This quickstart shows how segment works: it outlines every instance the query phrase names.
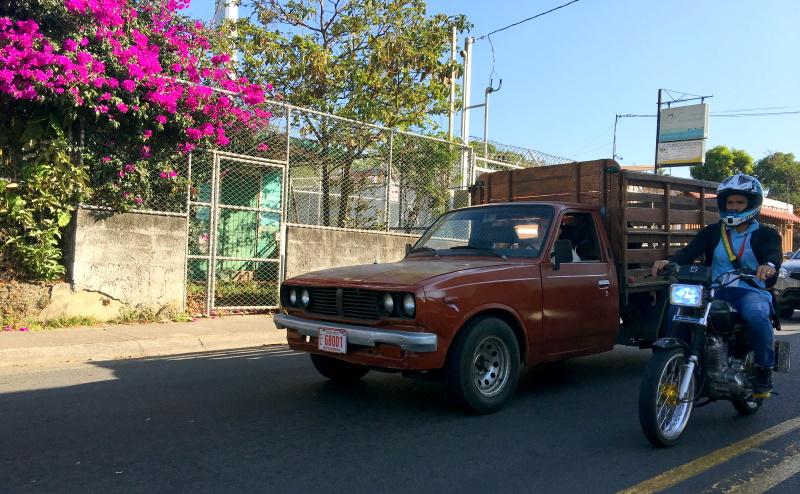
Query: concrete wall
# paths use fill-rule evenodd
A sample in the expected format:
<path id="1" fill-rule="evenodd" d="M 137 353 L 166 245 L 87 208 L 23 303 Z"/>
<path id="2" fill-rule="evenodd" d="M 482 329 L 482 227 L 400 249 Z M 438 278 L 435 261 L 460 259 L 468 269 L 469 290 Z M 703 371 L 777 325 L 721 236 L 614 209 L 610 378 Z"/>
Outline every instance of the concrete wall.
<path id="1" fill-rule="evenodd" d="M 311 271 L 335 267 L 372 263 L 376 260 L 380 263 L 400 261 L 405 255 L 405 244 L 417 242 L 419 235 L 393 235 L 377 232 L 360 232 L 297 226 L 288 226 L 287 231 L 286 262 L 286 278 Z"/>
<path id="2" fill-rule="evenodd" d="M 187 218 L 183 217 L 135 213 L 119 213 L 82 209 L 77 209 L 73 237 L 74 241 L 67 261 L 73 291 L 96 291 L 118 300 L 130 307 L 142 304 L 151 307 L 175 306 L 184 308 L 185 260 L 187 244 Z"/>

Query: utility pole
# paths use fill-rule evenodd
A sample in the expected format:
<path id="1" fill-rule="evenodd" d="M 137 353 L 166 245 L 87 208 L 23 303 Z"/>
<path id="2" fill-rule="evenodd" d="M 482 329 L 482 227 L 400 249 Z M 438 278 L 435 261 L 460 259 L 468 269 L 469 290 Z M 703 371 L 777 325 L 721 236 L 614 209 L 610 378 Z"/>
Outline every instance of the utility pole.
<path id="1" fill-rule="evenodd" d="M 660 120 L 661 122 L 660 114 L 662 103 L 662 89 L 658 89 L 658 105 L 656 115 L 657 122 L 656 131 L 656 144 L 654 164 L 654 171 L 657 175 L 659 170 L 658 161 L 658 152 L 660 136 Z"/>
<path id="2" fill-rule="evenodd" d="M 462 86 L 463 95 L 462 96 L 462 107 L 461 130 L 460 137 L 464 145 L 469 143 L 469 119 L 471 79 L 471 59 L 472 45 L 475 41 L 475 37 L 465 37 L 465 47 L 462 53 L 464 60 L 464 82 Z M 467 155 L 461 152 L 461 187 L 465 188 L 470 185 L 471 180 L 470 173 L 470 164 L 467 159 Z"/>
<path id="3" fill-rule="evenodd" d="M 448 132 L 448 139 L 451 143 L 453 139 L 454 127 L 455 92 L 455 74 L 454 72 L 450 74 L 450 84 L 449 109 Z M 451 64 L 454 68 L 456 59 L 456 55 L 457 33 L 456 26 L 452 26 L 451 43 Z"/>

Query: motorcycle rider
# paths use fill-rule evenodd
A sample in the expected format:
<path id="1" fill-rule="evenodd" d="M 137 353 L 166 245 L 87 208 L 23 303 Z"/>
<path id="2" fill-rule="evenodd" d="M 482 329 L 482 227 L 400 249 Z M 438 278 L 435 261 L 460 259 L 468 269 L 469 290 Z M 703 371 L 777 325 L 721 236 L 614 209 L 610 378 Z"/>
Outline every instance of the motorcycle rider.
<path id="1" fill-rule="evenodd" d="M 765 398 L 770 396 L 772 389 L 772 371 L 775 361 L 775 353 L 773 347 L 773 328 L 771 318 L 773 313 L 772 296 L 769 290 L 775 283 L 783 257 L 781 236 L 775 229 L 759 223 L 756 219 L 760 212 L 764 196 L 762 186 L 758 180 L 748 175 L 740 174 L 726 178 L 717 188 L 717 202 L 721 221 L 704 227 L 687 246 L 653 265 L 652 274 L 655 275 L 671 261 L 681 265 L 689 264 L 705 253 L 705 265 L 710 266 L 714 280 L 725 272 L 742 267 L 754 270 L 756 279 L 740 279 L 727 286 L 716 291 L 716 297 L 730 302 L 746 322 L 748 340 L 755 354 L 756 373 L 753 383 L 753 398 Z"/>

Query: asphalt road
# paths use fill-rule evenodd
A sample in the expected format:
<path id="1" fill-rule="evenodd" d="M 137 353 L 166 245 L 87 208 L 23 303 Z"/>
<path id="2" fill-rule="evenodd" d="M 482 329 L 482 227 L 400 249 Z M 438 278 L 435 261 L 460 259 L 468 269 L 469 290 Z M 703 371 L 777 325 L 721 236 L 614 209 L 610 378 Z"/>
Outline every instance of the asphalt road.
<path id="1" fill-rule="evenodd" d="M 249 492 L 447 493 L 468 491 L 574 493 L 662 492 L 743 492 L 800 493 L 800 408 L 797 401 L 800 372 L 775 375 L 777 395 L 752 417 L 740 417 L 727 401 L 696 410 L 681 445 L 668 449 L 654 449 L 640 432 L 637 416 L 638 385 L 650 351 L 619 347 L 612 352 L 523 370 L 516 396 L 500 413 L 487 416 L 468 415 L 450 406 L 439 383 L 372 372 L 354 386 L 337 386 L 318 375 L 306 357 L 279 346 L 178 356 L 0 370 L 0 493 L 40 492 L 190 492 L 194 493 Z M 795 367 L 800 364 L 800 316 L 778 337 L 792 341 Z"/>

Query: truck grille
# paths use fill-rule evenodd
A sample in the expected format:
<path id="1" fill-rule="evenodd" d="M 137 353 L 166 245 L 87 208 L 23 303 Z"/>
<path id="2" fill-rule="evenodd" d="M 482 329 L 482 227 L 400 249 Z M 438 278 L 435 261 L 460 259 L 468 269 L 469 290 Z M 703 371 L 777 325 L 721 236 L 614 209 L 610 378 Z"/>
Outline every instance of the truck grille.
<path id="1" fill-rule="evenodd" d="M 350 319 L 367 320 L 379 320 L 378 305 L 379 297 L 382 292 L 358 289 L 326 287 L 309 287 L 310 303 L 306 310 L 310 313 L 325 316 Z"/>
<path id="2" fill-rule="evenodd" d="M 793 279 L 800 280 L 800 272 L 792 272 L 789 277 Z"/>

